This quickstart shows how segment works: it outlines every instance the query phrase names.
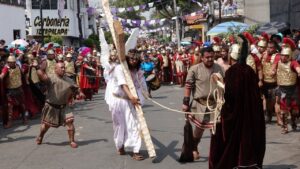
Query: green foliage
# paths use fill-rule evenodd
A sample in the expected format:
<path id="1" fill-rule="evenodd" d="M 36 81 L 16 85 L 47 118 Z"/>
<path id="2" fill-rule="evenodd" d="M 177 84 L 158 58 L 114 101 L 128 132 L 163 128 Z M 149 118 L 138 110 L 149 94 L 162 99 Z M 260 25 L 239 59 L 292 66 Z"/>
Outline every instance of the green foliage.
<path id="1" fill-rule="evenodd" d="M 259 27 L 259 25 L 257 24 L 253 25 L 251 25 L 246 31 L 252 34 L 255 34 L 257 30 Z"/>
<path id="2" fill-rule="evenodd" d="M 44 38 L 44 42 L 47 43 L 52 42 L 57 43 L 61 45 L 63 44 L 63 38 L 61 36 L 55 35 L 50 35 L 52 36 L 48 36 Z"/>
<path id="3" fill-rule="evenodd" d="M 83 40 L 83 42 L 82 42 L 84 46 L 86 46 L 92 48 L 93 48 L 94 43 L 93 39 L 88 38 L 88 39 Z"/>
<path id="4" fill-rule="evenodd" d="M 100 47 L 99 37 L 95 34 L 91 34 L 88 38 L 89 39 L 85 39 L 83 42 L 84 45 L 88 47 L 93 48 L 95 47 L 99 49 Z"/>

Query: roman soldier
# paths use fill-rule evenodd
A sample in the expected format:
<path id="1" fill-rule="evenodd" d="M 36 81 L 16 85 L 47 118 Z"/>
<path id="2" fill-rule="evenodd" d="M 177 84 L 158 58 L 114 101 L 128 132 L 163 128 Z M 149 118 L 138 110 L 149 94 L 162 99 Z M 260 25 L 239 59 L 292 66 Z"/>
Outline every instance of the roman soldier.
<path id="1" fill-rule="evenodd" d="M 86 99 L 92 100 L 92 96 L 94 92 L 93 89 L 94 89 L 94 85 L 96 81 L 96 69 L 92 67 L 92 62 L 93 58 L 90 53 L 87 56 L 87 60 L 86 58 L 81 66 L 80 75 L 80 88 L 82 92 L 83 92 L 86 97 L 85 99 L 88 100 Z"/>
<path id="2" fill-rule="evenodd" d="M 66 56 L 66 60 L 64 61 L 65 65 L 66 76 L 67 76 L 75 82 L 75 75 L 76 77 L 75 70 L 75 65 L 73 61 L 72 60 L 72 56 L 69 52 Z"/>
<path id="3" fill-rule="evenodd" d="M 16 63 L 16 58 L 12 54 L 7 58 L 7 63 L 2 70 L 2 72 L 0 75 L 0 79 L 3 79 L 7 99 L 7 103 L 8 111 L 7 110 L 8 115 L 8 119 L 7 123 L 4 127 L 9 129 L 12 125 L 12 121 L 14 117 L 14 110 L 16 110 L 16 108 L 20 108 L 20 113 L 22 114 L 23 122 L 25 125 L 27 123 L 27 119 L 28 113 L 26 110 L 24 103 L 24 93 L 22 87 L 22 73 L 21 69 Z"/>
<path id="4" fill-rule="evenodd" d="M 213 43 L 214 57 L 215 60 L 218 60 L 218 58 L 221 58 L 221 41 L 220 37 L 217 37 L 217 36 L 213 38 Z"/>
<path id="5" fill-rule="evenodd" d="M 268 34 L 264 33 L 262 33 L 260 38 L 257 44 L 258 53 L 257 54 L 260 60 L 264 54 L 264 53 L 268 52 L 265 50 L 267 50 L 267 46 L 269 39 L 269 38 Z"/>
<path id="6" fill-rule="evenodd" d="M 246 32 L 244 32 L 244 35 L 248 41 L 249 42 L 251 51 L 246 60 L 247 65 L 249 65 L 254 71 L 258 76 L 259 80 L 259 82 L 258 84 L 260 88 L 263 85 L 262 80 L 263 80 L 263 76 L 261 62 L 257 54 L 256 48 L 255 45 L 256 40 L 253 37 L 250 33 Z"/>
<path id="7" fill-rule="evenodd" d="M 288 133 L 287 119 L 289 112 L 291 115 L 291 125 L 293 130 L 297 130 L 296 117 L 298 116 L 299 110 L 298 106 L 299 102 L 297 90 L 297 76 L 300 76 L 300 67 L 297 61 L 292 60 L 292 56 L 293 52 L 296 48 L 295 42 L 289 38 L 284 38 L 283 40 L 281 54 L 280 52 L 281 57 L 279 62 L 272 67 L 272 74 L 275 75 L 276 73 L 277 83 L 279 87 L 277 95 L 280 99 L 280 106 L 282 122 L 282 134 Z"/>
<path id="8" fill-rule="evenodd" d="M 46 73 L 49 74 L 54 74 L 55 66 L 56 65 L 55 54 L 53 50 L 51 49 L 50 48 L 47 52 L 47 59 L 43 60 L 41 64 L 41 68 L 43 71 L 44 69 Z"/>
<path id="9" fill-rule="evenodd" d="M 264 98 L 264 110 L 266 118 L 266 122 L 271 122 L 273 113 L 275 112 L 275 90 L 277 86 L 277 81 L 276 76 L 272 76 L 272 65 L 277 64 L 280 59 L 280 55 L 277 51 L 275 46 L 277 45 L 275 41 L 270 41 L 268 42 L 263 39 L 262 39 L 258 42 L 258 46 L 263 46 L 267 45 L 267 51 L 263 53 L 262 52 L 262 57 L 261 62 L 262 60 L 263 76 L 263 85 L 262 90 Z M 281 123 L 280 112 L 276 112 L 277 122 L 279 124 Z"/>

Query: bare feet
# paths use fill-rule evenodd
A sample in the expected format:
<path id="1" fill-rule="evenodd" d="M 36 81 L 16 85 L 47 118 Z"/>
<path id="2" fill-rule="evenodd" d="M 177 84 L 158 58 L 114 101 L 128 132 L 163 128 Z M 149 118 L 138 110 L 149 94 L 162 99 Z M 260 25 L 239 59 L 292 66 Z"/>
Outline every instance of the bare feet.
<path id="1" fill-rule="evenodd" d="M 117 150 L 119 151 L 117 153 L 120 155 L 125 155 L 126 153 L 124 147 L 121 148 Z"/>
<path id="2" fill-rule="evenodd" d="M 36 138 L 36 144 L 39 145 L 42 143 L 43 138 L 39 136 Z"/>
<path id="3" fill-rule="evenodd" d="M 78 146 L 76 142 L 70 142 L 70 146 L 73 148 L 77 148 Z"/>
<path id="4" fill-rule="evenodd" d="M 142 156 L 140 153 L 133 153 L 133 154 L 132 158 L 137 161 L 141 161 L 144 160 L 143 154 Z"/>
<path id="5" fill-rule="evenodd" d="M 200 159 L 200 153 L 197 151 L 193 151 L 193 156 L 195 161 L 196 160 Z"/>

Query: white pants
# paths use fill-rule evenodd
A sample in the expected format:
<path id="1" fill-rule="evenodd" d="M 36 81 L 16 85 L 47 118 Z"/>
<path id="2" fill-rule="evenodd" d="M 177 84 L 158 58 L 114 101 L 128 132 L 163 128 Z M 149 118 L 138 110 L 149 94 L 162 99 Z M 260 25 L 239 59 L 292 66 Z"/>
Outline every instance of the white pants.
<path id="1" fill-rule="evenodd" d="M 114 134 L 114 138 L 115 144 L 117 149 L 119 149 L 124 145 L 125 148 L 133 148 L 133 153 L 138 153 L 141 147 L 141 139 L 138 120 L 136 116 L 136 112 L 134 108 L 131 103 L 127 100 L 118 98 L 116 98 L 114 106 L 111 106 Z"/>

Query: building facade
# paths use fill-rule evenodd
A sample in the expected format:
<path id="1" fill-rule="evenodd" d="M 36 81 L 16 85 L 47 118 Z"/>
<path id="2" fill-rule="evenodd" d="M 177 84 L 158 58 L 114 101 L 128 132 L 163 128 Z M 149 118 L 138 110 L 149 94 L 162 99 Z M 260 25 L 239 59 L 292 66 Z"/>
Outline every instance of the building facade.
<path id="1" fill-rule="evenodd" d="M 0 39 L 4 39 L 6 42 L 8 44 L 14 40 L 17 39 L 22 39 L 26 38 L 25 23 L 25 16 L 24 18 L 25 10 L 25 1 L 23 4 L 22 1 L 12 0 L 1 0 L 0 3 L 0 19 L 2 22 L 0 28 Z"/>
<path id="2" fill-rule="evenodd" d="M 89 15 L 88 10 L 88 1 L 64 0 L 64 6 L 60 12 L 60 16 L 59 13 L 58 7 L 61 0 L 42 0 L 44 4 L 42 8 L 43 26 L 44 36 L 61 36 L 63 39 L 63 44 L 69 46 L 79 46 L 79 41 L 80 35 L 78 17 L 78 1 L 80 6 L 80 11 L 79 15 L 81 22 L 82 34 L 82 38 L 85 39 L 96 29 L 93 24 L 93 17 Z M 42 36 L 42 32 L 41 11 L 40 1 L 31 0 L 27 0 L 26 5 L 26 20 L 30 23 L 28 27 L 28 37 L 40 40 Z"/>
<path id="3" fill-rule="evenodd" d="M 270 22 L 275 21 L 281 22 L 285 22 L 289 24 L 291 29 L 296 28 L 300 28 L 300 20 L 298 19 L 300 16 L 300 1 L 298 0 L 244 0 L 245 4 L 245 22 L 249 24 L 261 24 Z"/>

